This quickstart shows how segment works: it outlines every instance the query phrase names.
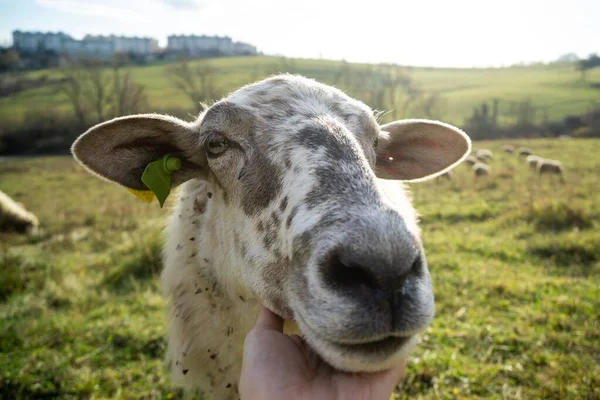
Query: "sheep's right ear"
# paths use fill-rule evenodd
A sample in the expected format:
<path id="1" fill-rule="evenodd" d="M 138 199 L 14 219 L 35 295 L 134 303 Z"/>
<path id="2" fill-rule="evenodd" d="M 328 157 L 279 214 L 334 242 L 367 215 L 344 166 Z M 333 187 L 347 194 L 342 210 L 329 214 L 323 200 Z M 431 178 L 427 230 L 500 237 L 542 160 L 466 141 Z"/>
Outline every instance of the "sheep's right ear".
<path id="1" fill-rule="evenodd" d="M 206 159 L 202 150 L 199 133 L 192 129 L 191 124 L 170 116 L 155 114 L 142 114 L 116 118 L 93 127 L 76 139 L 71 148 L 74 158 L 90 172 L 103 179 L 137 190 L 148 190 L 141 180 L 142 174 L 148 164 L 161 158 L 167 153 L 180 158 L 182 162 L 181 169 L 172 173 L 172 186 L 174 187 L 194 177 L 202 176 L 206 170 Z"/>

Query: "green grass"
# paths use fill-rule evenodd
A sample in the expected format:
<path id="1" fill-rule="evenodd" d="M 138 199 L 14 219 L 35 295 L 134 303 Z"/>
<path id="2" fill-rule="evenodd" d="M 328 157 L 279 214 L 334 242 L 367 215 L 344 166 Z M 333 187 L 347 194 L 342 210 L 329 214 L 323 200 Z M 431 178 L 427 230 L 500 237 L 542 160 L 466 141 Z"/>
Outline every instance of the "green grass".
<path id="1" fill-rule="evenodd" d="M 530 97 L 535 107 L 544 107 L 550 120 L 559 119 L 568 114 L 578 114 L 588 111 L 594 103 L 598 107 L 600 96 L 600 69 L 589 70 L 586 81 L 582 81 L 574 65 L 558 65 L 486 69 L 441 69 L 412 67 L 402 69 L 414 79 L 416 86 L 428 92 L 438 92 L 444 97 L 443 117 L 445 121 L 459 125 L 470 115 L 474 106 L 496 97 L 508 101 L 519 101 Z M 242 58 L 224 58 L 193 62 L 198 63 L 208 62 L 218 72 L 217 87 L 225 93 L 275 72 L 289 72 L 281 68 L 279 59 L 271 57 L 246 57 Z M 54 86 L 27 90 L 12 97 L 0 98 L 0 122 L 7 127 L 21 122 L 27 110 L 43 110 L 51 107 L 63 113 L 70 113 L 69 105 L 63 95 Z M 151 110 L 193 109 L 188 99 L 171 84 L 165 74 L 166 64 L 133 68 L 135 81 L 146 86 Z M 340 69 L 340 62 L 321 60 L 295 60 L 292 72 L 299 73 L 333 85 L 336 72 Z M 31 76 L 47 74 L 51 77 L 60 77 L 60 70 L 34 71 Z M 361 93 L 353 93 L 353 88 L 339 87 L 350 94 L 361 98 Z M 535 116 L 538 123 L 544 117 L 541 108 Z M 501 103 L 501 109 L 507 107 L 507 103 Z M 504 117 L 500 122 L 511 122 Z"/>
<path id="2" fill-rule="evenodd" d="M 415 203 L 421 214 L 423 237 L 435 289 L 437 315 L 409 363 L 401 397 L 430 399 L 489 398 L 498 399 L 600 399 L 600 204 L 597 200 L 600 174 L 600 140 L 584 140 L 536 140 L 511 142 L 517 145 L 528 145 L 539 155 L 562 160 L 566 171 L 566 183 L 533 177 L 518 156 L 500 154 L 501 141 L 475 143 L 476 147 L 495 150 L 491 177 L 475 181 L 467 166 L 459 164 L 451 181 L 431 181 L 410 185 Z M 171 386 L 163 366 L 165 323 L 157 282 L 160 248 L 159 233 L 165 212 L 149 206 L 115 185 L 104 183 L 88 175 L 67 156 L 0 162 L 0 188 L 38 214 L 44 231 L 35 237 L 8 235 L 0 238 L 0 398 L 56 397 L 61 398 L 180 398 L 183 393 Z"/>

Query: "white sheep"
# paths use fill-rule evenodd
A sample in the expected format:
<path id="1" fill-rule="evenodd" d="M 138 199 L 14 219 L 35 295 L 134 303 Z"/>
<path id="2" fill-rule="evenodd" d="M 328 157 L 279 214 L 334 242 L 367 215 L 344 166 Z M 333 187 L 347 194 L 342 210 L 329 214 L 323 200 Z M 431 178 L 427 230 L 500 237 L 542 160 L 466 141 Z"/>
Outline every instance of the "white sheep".
<path id="1" fill-rule="evenodd" d="M 450 169 L 442 174 L 436 177 L 436 180 L 439 181 L 443 178 L 444 178 L 449 181 L 453 179 L 452 178 L 453 173 Z"/>
<path id="2" fill-rule="evenodd" d="M 486 149 L 479 149 L 475 154 L 476 158 L 481 161 L 487 161 L 493 158 L 493 154 L 490 150 Z"/>
<path id="3" fill-rule="evenodd" d="M 479 161 L 475 156 L 471 155 L 465 159 L 465 161 L 466 163 L 471 166 L 479 162 Z"/>
<path id="4" fill-rule="evenodd" d="M 337 89 L 303 77 L 281 74 L 242 88 L 216 103 L 191 123 L 157 113 L 124 117 L 98 124 L 79 137 L 72 146 L 73 156 L 93 174 L 135 190 L 148 190 L 139 179 L 147 164 L 166 156 L 165 151 L 181 160 L 165 159 L 156 175 L 172 173 L 172 187 L 180 185 L 167 226 L 161 287 L 169 302 L 167 359 L 174 380 L 189 388 L 200 388 L 216 400 L 238 398 L 238 384 L 244 339 L 255 322 L 260 303 L 296 326 L 306 342 L 325 361 L 339 370 L 354 372 L 380 371 L 393 367 L 405 358 L 433 317 L 433 294 L 414 209 L 399 180 L 416 181 L 433 178 L 456 166 L 470 153 L 470 140 L 462 131 L 446 123 L 424 120 L 400 120 L 379 127 L 370 108 Z"/>
<path id="5" fill-rule="evenodd" d="M 563 167 L 561 162 L 557 160 L 542 159 L 537 162 L 536 168 L 538 173 L 540 177 L 545 174 L 546 175 L 556 175 L 560 177 L 561 182 L 564 182 L 564 174 Z"/>
<path id="6" fill-rule="evenodd" d="M 37 229 L 39 225 L 39 220 L 34 214 L 26 210 L 22 204 L 16 202 L 3 192 L 0 190 L 0 232 L 34 233 Z"/>
<path id="7" fill-rule="evenodd" d="M 477 177 L 482 176 L 486 176 L 490 174 L 490 170 L 491 170 L 490 166 L 487 165 L 481 162 L 477 163 L 472 166 L 472 170 L 475 176 Z"/>
<path id="8" fill-rule="evenodd" d="M 513 154 L 515 150 L 514 146 L 510 145 L 503 145 L 502 148 L 503 152 Z"/>
<path id="9" fill-rule="evenodd" d="M 529 167 L 531 170 L 535 171 L 537 167 L 538 162 L 543 160 L 543 158 L 532 154 L 530 155 L 528 155 L 526 159 L 526 163 Z"/>
<path id="10" fill-rule="evenodd" d="M 517 154 L 520 156 L 527 156 L 533 154 L 532 150 L 530 148 L 526 147 L 519 147 L 517 150 Z"/>

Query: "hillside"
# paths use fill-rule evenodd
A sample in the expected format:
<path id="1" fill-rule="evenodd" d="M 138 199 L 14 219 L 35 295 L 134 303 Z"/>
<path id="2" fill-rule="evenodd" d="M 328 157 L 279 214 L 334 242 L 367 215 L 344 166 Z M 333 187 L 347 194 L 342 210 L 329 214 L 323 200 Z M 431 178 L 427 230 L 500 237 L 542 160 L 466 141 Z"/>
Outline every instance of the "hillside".
<path id="1" fill-rule="evenodd" d="M 550 120 L 559 119 L 568 114 L 584 113 L 600 100 L 600 69 L 590 70 L 584 82 L 571 64 L 556 64 L 548 66 L 517 67 L 494 69 L 443 69 L 408 67 L 395 69 L 412 80 L 411 86 L 426 93 L 438 93 L 441 97 L 440 118 L 460 126 L 466 117 L 470 115 L 474 106 L 494 98 L 501 99 L 500 107 L 507 107 L 508 101 L 521 101 L 529 97 L 538 111 L 535 116 L 538 123 L 545 113 Z M 273 57 L 247 57 L 243 58 L 227 58 L 193 61 L 193 65 L 208 64 L 214 68 L 218 92 L 224 94 L 244 84 L 277 72 L 289 72 L 302 74 L 335 85 L 366 102 L 370 99 L 358 88 L 336 78 L 342 68 L 342 62 L 321 60 L 283 60 Z M 6 129 L 21 123 L 27 110 L 38 110 L 55 109 L 60 113 L 70 113 L 69 103 L 55 85 L 26 90 L 10 97 L 0 98 L 0 126 Z M 165 73 L 167 64 L 131 68 L 136 82 L 145 86 L 148 95 L 150 110 L 185 110 L 187 115 L 192 112 L 191 102 L 172 85 Z M 368 71 L 368 86 L 383 85 L 388 73 L 387 67 L 349 64 L 343 67 L 351 71 Z M 46 70 L 29 73 L 31 77 L 38 76 L 61 77 L 61 70 Z M 510 118 L 500 117 L 500 123 L 512 122 Z M 408 116 L 419 116 L 417 110 Z"/>

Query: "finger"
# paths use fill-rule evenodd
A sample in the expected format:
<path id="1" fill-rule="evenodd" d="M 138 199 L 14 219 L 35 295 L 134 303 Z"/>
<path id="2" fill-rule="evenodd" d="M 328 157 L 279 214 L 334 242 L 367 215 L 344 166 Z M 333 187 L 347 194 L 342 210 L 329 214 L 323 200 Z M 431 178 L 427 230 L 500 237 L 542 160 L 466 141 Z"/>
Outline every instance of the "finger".
<path id="1" fill-rule="evenodd" d="M 394 387 L 398 385 L 401 381 L 405 374 L 406 360 L 402 360 L 400 364 L 388 371 L 384 374 L 383 379 L 384 380 Z"/>
<path id="2" fill-rule="evenodd" d="M 260 311 L 256 322 L 255 327 L 279 332 L 283 332 L 284 320 L 280 317 L 269 310 L 266 307 L 262 306 Z"/>

